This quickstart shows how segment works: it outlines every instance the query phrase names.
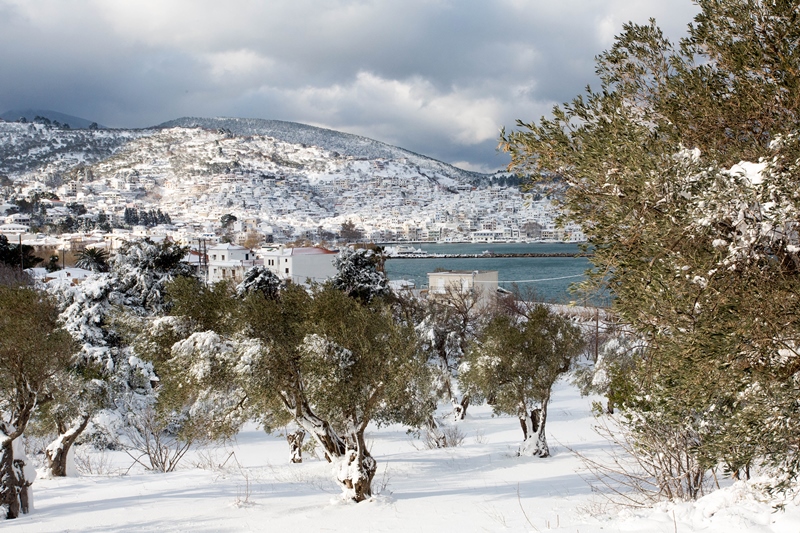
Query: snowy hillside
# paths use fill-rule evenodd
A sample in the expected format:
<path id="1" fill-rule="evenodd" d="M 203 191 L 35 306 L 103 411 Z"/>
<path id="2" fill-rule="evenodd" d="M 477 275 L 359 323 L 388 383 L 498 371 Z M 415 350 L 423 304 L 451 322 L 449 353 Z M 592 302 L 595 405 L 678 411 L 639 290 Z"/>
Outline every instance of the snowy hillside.
<path id="1" fill-rule="evenodd" d="M 159 128 L 181 127 L 188 128 L 198 127 L 206 129 L 221 129 L 229 131 L 235 135 L 248 136 L 268 136 L 287 143 L 304 145 L 317 146 L 336 155 L 348 156 L 361 159 L 404 159 L 430 172 L 447 175 L 469 182 L 476 183 L 486 179 L 485 175 L 460 169 L 404 149 L 389 145 L 375 140 L 360 136 L 298 123 L 274 120 L 235 118 L 204 118 L 184 117 L 158 125 Z"/>
<path id="2" fill-rule="evenodd" d="M 300 238 L 320 239 L 319 235 L 338 231 L 342 223 L 352 220 L 368 239 L 378 241 L 411 240 L 470 240 L 470 233 L 484 230 L 484 240 L 520 240 L 525 226 L 553 231 L 556 214 L 547 192 L 528 196 L 519 191 L 517 178 L 506 174 L 490 176 L 468 172 L 417 154 L 362 137 L 293 123 L 250 119 L 182 119 L 146 130 L 67 129 L 40 123 L 0 122 L 0 175 L 8 175 L 15 188 L 7 192 L 9 199 L 26 197 L 37 191 L 50 190 L 62 201 L 84 205 L 92 217 L 100 216 L 119 225 L 127 208 L 162 211 L 184 225 L 211 228 L 227 213 L 250 225 L 246 228 L 291 241 Z M 567 240 L 580 233 L 570 230 L 558 238 Z"/>
<path id="3" fill-rule="evenodd" d="M 583 463 L 570 450 L 604 461 L 611 447 L 591 429 L 590 398 L 580 398 L 574 388 L 562 381 L 554 393 L 548 423 L 554 456 L 544 459 L 514 456 L 522 432 L 514 417 L 493 417 L 488 407 L 472 406 L 468 419 L 457 426 L 464 438 L 460 447 L 429 449 L 399 426 L 370 430 L 367 436 L 379 465 L 375 486 L 382 493 L 361 504 L 342 503 L 328 463 L 311 457 L 301 464 L 289 464 L 286 440 L 250 427 L 230 443 L 193 451 L 178 471 L 168 474 L 146 473 L 135 467 L 127 471 L 132 461 L 122 452 L 75 452 L 85 473 L 78 477 L 36 480 L 33 485 L 35 510 L 1 526 L 8 531 L 158 531 L 162 532 L 279 531 L 434 531 L 438 533 L 484 531 L 626 532 L 793 533 L 800 530 L 800 509 L 791 501 L 784 512 L 777 512 L 744 482 L 724 488 L 694 503 L 663 504 L 647 510 L 613 506 L 591 489 Z"/>
<path id="4" fill-rule="evenodd" d="M 147 134 L 146 130 L 107 130 L 63 129 L 36 123 L 0 122 L 0 173 L 25 179 L 43 175 L 68 174 L 78 166 L 90 164 L 107 158 L 133 139 Z"/>

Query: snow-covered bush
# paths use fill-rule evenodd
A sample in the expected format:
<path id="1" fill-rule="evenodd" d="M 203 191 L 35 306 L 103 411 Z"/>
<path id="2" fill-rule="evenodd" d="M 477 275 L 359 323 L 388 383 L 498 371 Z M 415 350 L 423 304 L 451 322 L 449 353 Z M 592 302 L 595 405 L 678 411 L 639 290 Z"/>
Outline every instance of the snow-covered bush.
<path id="1" fill-rule="evenodd" d="M 65 476 L 70 448 L 87 428 L 90 434 L 87 438 L 104 446 L 119 446 L 115 441 L 122 436 L 126 421 L 140 409 L 151 408 L 158 380 L 152 360 L 143 359 L 144 351 L 137 353 L 129 346 L 128 339 L 139 338 L 140 346 L 148 346 L 144 339 L 136 335 L 148 322 L 148 316 L 163 312 L 168 306 L 165 296 L 165 287 L 171 280 L 188 273 L 187 267 L 180 262 L 184 249 L 171 243 L 157 244 L 146 240 L 126 244 L 112 260 L 110 273 L 96 273 L 77 286 L 65 281 L 52 281 L 47 288 L 59 304 L 61 322 L 80 347 L 73 357 L 73 373 L 70 380 L 61 380 L 62 386 L 53 391 L 48 402 L 38 413 L 38 424 L 56 431 L 58 436 L 49 448 L 49 468 L 51 475 Z M 104 410 L 111 411 L 92 423 L 91 419 Z M 109 426 L 99 424 L 101 420 L 114 422 Z"/>
<path id="2" fill-rule="evenodd" d="M 236 288 L 236 293 L 238 297 L 242 298 L 246 295 L 255 291 L 260 291 L 266 298 L 276 298 L 282 285 L 282 280 L 268 268 L 261 266 L 255 266 L 246 272 L 242 281 Z"/>
<path id="3" fill-rule="evenodd" d="M 342 291 L 352 297 L 368 302 L 377 297 L 385 296 L 389 294 L 388 280 L 383 272 L 378 269 L 380 258 L 373 250 L 364 248 L 360 249 L 349 247 L 342 250 L 333 261 L 338 272 L 331 279 L 330 283 L 337 289 Z"/>

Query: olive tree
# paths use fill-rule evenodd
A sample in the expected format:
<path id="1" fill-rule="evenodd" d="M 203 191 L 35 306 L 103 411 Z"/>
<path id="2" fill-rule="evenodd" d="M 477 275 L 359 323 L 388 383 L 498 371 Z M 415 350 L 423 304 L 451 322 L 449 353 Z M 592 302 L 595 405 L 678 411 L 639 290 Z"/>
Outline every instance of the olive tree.
<path id="1" fill-rule="evenodd" d="M 58 318 L 58 310 L 47 294 L 29 287 L 16 287 L 0 286 L 0 505 L 5 507 L 7 518 L 15 518 L 20 514 L 29 512 L 29 488 L 35 477 L 35 472 L 28 463 L 19 445 L 19 439 L 24 433 L 43 394 L 56 375 L 67 371 L 76 348 L 69 334 L 61 328 Z"/>
<path id="2" fill-rule="evenodd" d="M 569 370 L 574 360 L 582 353 L 584 342 L 581 331 L 567 319 L 556 314 L 543 304 L 525 305 L 522 313 L 497 313 L 469 349 L 461 366 L 459 377 L 462 387 L 487 400 L 496 413 L 516 415 L 519 419 L 523 434 L 523 442 L 517 454 L 547 457 L 550 453 L 546 438 L 547 411 L 554 383 L 563 374 Z"/>
<path id="3" fill-rule="evenodd" d="M 611 49 L 598 56 L 599 87 L 555 108 L 551 116 L 535 122 L 519 122 L 517 131 L 502 134 L 501 145 L 512 154 L 512 166 L 532 176 L 557 176 L 569 185 L 563 201 L 565 216 L 581 223 L 594 251 L 590 286 L 608 285 L 619 318 L 642 340 L 621 406 L 638 450 L 650 446 L 652 424 L 657 423 L 661 434 L 677 436 L 652 447 L 681 446 L 701 472 L 721 464 L 735 477 L 756 463 L 773 466 L 775 488 L 793 488 L 800 469 L 798 434 L 800 418 L 795 392 L 800 382 L 798 336 L 800 329 L 800 235 L 797 230 L 800 219 L 800 143 L 796 134 L 800 127 L 800 28 L 797 2 L 785 0 L 696 0 L 700 10 L 686 36 L 676 45 L 664 36 L 654 21 L 644 25 L 626 24 Z M 692 480 L 703 477 L 692 472 L 682 493 L 692 496 L 700 493 Z M 660 472 L 660 479 L 677 479 L 675 472 Z"/>
<path id="4" fill-rule="evenodd" d="M 197 291 L 170 291 L 174 300 L 173 313 L 181 313 L 176 319 L 202 322 L 203 326 L 189 329 L 183 337 L 172 343 L 164 386 L 180 391 L 181 395 L 203 401 L 221 424 L 249 417 L 259 420 L 267 429 L 292 420 L 321 447 L 326 459 L 336 466 L 336 476 L 346 498 L 361 501 L 369 497 L 376 464 L 365 442 L 365 433 L 370 423 L 401 422 L 417 427 L 427 420 L 435 404 L 431 400 L 428 368 L 416 341 L 413 325 L 396 321 L 390 306 L 377 297 L 366 303 L 351 297 L 330 285 L 318 286 L 312 292 L 291 283 L 274 296 L 257 289 L 242 297 L 230 296 L 214 309 L 230 306 L 233 318 L 225 323 L 203 319 L 204 313 L 198 314 Z"/>
<path id="5" fill-rule="evenodd" d="M 301 344 L 299 366 L 303 376 L 305 395 L 318 414 L 330 421 L 345 446 L 340 456 L 337 478 L 342 485 L 346 497 L 360 502 L 371 495 L 371 482 L 376 470 L 376 464 L 365 442 L 365 432 L 371 422 L 384 423 L 397 422 L 419 427 L 428 420 L 433 406 L 429 394 L 428 370 L 424 356 L 418 348 L 412 324 L 403 324 L 396 321 L 389 306 L 378 300 L 364 305 L 331 287 L 315 292 L 309 316 L 312 325 Z"/>

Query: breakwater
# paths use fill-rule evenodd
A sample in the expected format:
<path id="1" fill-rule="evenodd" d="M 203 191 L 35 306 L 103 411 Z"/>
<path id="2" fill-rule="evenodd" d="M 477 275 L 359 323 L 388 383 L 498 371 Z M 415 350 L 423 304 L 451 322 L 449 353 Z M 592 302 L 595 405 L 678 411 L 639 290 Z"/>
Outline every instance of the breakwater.
<path id="1" fill-rule="evenodd" d="M 554 258 L 558 257 L 567 258 L 588 258 L 594 255 L 590 253 L 555 252 L 547 253 L 491 253 L 467 254 L 443 254 L 439 253 L 431 254 L 408 254 L 387 256 L 386 259 L 436 259 L 440 258 L 444 259 L 453 258 L 473 258 L 477 259 L 490 258 Z"/>

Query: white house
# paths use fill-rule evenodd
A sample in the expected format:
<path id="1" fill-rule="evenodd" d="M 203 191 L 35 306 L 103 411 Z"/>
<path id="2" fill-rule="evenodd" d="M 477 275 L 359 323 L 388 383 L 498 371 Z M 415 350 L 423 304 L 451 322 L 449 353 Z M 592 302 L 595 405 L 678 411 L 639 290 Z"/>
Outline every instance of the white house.
<path id="1" fill-rule="evenodd" d="M 14 223 L 8 223 L 0 225 L 0 234 L 8 235 L 25 234 L 30 230 L 30 226 Z"/>
<path id="2" fill-rule="evenodd" d="M 428 273 L 428 298 L 443 297 L 453 292 L 462 294 L 474 291 L 479 299 L 479 306 L 484 307 L 490 304 L 497 292 L 498 286 L 498 271 L 465 271 L 451 270 Z"/>
<path id="3" fill-rule="evenodd" d="M 30 224 L 31 220 L 31 216 L 29 214 L 21 213 L 15 213 L 10 215 L 6 216 L 4 220 L 5 224 L 20 224 L 25 225 Z"/>
<path id="4" fill-rule="evenodd" d="M 228 243 L 222 243 L 208 248 L 207 252 L 208 260 L 208 281 L 212 283 L 224 280 L 230 280 L 237 283 L 241 282 L 245 272 L 252 268 L 256 264 L 255 255 L 252 251 L 242 246 Z"/>
<path id="5" fill-rule="evenodd" d="M 264 266 L 273 272 L 282 279 L 288 279 L 295 283 L 304 284 L 309 280 L 313 282 L 323 282 L 337 273 L 333 263 L 337 252 L 317 247 L 300 247 L 292 248 L 281 246 L 268 246 L 260 249 L 259 255 L 263 260 Z"/>
<path id="6" fill-rule="evenodd" d="M 36 280 L 46 282 L 54 280 L 63 280 L 68 281 L 74 285 L 78 285 L 94 273 L 92 271 L 76 267 L 62 269 L 53 272 L 49 272 L 44 268 L 38 267 L 36 268 L 30 268 L 25 270 Z"/>

